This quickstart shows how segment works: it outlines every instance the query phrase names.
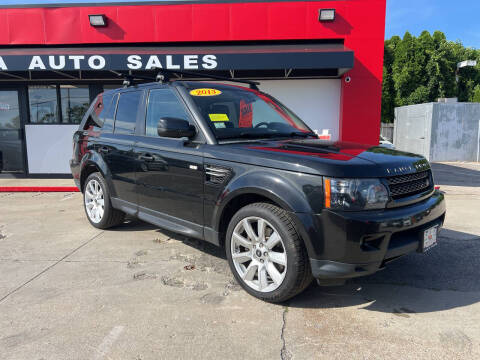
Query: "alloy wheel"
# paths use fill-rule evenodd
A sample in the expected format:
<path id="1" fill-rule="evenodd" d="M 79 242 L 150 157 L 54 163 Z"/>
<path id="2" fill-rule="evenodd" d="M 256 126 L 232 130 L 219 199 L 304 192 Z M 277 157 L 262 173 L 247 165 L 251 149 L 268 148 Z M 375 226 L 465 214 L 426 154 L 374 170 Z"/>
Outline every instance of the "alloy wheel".
<path id="1" fill-rule="evenodd" d="M 86 211 L 88 216 L 91 221 L 95 223 L 99 223 L 102 219 L 104 214 L 105 207 L 105 203 L 104 194 L 102 188 L 100 184 L 97 180 L 93 179 L 87 183 L 85 189 L 85 193 L 84 198 Z"/>
<path id="2" fill-rule="evenodd" d="M 285 247 L 279 232 L 265 219 L 258 217 L 248 217 L 243 219 L 236 225 L 232 234 L 231 245 L 231 255 L 235 269 L 240 277 L 248 286 L 257 291 L 262 292 L 270 292 L 275 290 L 282 284 L 286 274 L 287 268 L 287 256 Z"/>

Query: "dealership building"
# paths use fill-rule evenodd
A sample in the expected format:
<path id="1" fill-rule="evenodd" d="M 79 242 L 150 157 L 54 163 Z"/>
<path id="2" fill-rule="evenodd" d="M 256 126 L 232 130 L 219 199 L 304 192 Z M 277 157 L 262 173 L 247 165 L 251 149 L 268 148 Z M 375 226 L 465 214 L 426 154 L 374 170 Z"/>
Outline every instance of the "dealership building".
<path id="1" fill-rule="evenodd" d="M 271 94 L 289 107 L 325 139 L 378 144 L 380 124 L 382 74 L 386 0 L 335 0 L 326 1 L 162 1 L 114 3 L 0 6 L 0 176 L 35 176 L 68 174 L 72 147 L 72 136 L 91 100 L 103 90 L 122 86 L 122 75 L 128 74 L 155 77 L 159 68 L 190 71 L 239 79 L 258 79 L 261 90 Z"/>

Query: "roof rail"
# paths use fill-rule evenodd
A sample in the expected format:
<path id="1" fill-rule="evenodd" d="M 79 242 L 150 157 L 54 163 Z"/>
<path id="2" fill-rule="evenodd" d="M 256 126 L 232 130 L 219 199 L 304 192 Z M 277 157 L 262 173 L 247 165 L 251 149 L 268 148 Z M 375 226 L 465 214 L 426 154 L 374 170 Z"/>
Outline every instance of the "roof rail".
<path id="1" fill-rule="evenodd" d="M 138 75 L 134 75 L 117 73 L 117 76 L 122 77 L 123 77 L 123 86 L 126 87 L 135 85 L 134 82 L 134 80 L 138 79 L 139 80 L 145 80 L 154 81 L 157 79 L 156 78 Z"/>
<path id="2" fill-rule="evenodd" d="M 177 70 L 163 69 L 153 68 L 153 70 L 158 70 L 158 74 L 155 78 L 146 76 L 129 74 L 125 74 L 114 72 L 117 76 L 124 78 L 123 85 L 124 87 L 133 86 L 135 79 L 142 80 L 157 81 L 163 83 L 170 82 L 172 74 L 183 75 L 200 78 L 204 78 L 227 81 L 248 84 L 250 88 L 255 90 L 259 90 L 258 86 L 260 83 L 255 81 L 247 80 L 234 79 L 226 77 L 208 74 L 204 74 L 200 73 Z"/>
<path id="3" fill-rule="evenodd" d="M 200 78 L 205 78 L 219 80 L 248 84 L 251 89 L 258 90 L 258 86 L 260 83 L 255 81 L 247 80 L 234 79 L 222 76 L 185 71 L 181 70 L 161 69 L 155 69 L 159 71 L 158 76 L 157 74 L 156 80 L 160 82 L 169 82 L 171 79 L 171 75 L 175 74 L 179 75 L 183 75 Z"/>

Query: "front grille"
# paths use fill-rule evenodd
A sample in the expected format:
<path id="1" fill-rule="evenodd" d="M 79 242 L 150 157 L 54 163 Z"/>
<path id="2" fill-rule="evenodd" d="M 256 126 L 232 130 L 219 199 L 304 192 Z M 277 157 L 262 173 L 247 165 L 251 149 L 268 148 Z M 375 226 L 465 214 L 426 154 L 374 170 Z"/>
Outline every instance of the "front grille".
<path id="1" fill-rule="evenodd" d="M 414 195 L 425 191 L 429 189 L 433 188 L 433 186 L 431 174 L 431 170 L 427 170 L 419 173 L 390 177 L 386 179 L 389 186 L 390 193 L 393 199 L 398 199 Z"/>

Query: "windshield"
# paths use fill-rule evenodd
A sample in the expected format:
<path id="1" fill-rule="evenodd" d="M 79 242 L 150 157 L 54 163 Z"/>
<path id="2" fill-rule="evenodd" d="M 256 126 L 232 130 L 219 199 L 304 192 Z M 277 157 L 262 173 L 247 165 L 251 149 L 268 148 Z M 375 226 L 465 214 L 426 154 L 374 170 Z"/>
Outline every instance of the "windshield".
<path id="1" fill-rule="evenodd" d="M 305 123 L 279 102 L 269 96 L 257 91 L 241 87 L 207 83 L 189 83 L 187 89 L 190 96 L 215 135 L 217 139 L 254 138 L 287 137 L 299 136 L 303 137 L 315 136 Z"/>

